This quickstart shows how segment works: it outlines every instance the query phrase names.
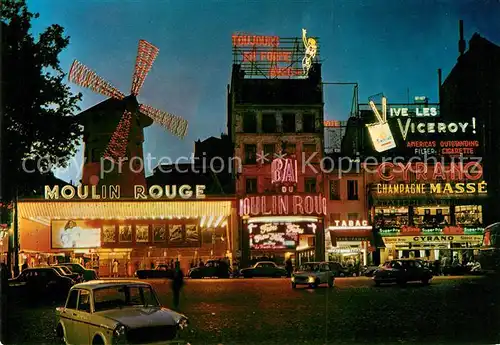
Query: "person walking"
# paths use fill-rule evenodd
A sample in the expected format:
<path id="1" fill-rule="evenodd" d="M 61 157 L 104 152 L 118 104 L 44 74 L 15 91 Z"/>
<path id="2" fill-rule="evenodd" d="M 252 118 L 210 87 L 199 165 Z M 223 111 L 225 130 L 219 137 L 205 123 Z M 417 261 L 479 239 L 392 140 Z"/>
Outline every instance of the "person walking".
<path id="1" fill-rule="evenodd" d="M 118 277 L 119 267 L 118 261 L 115 259 L 114 258 L 112 269 L 113 277 Z"/>
<path id="2" fill-rule="evenodd" d="M 177 310 L 179 306 L 180 294 L 180 292 L 182 288 L 184 283 L 183 278 L 184 278 L 183 273 L 180 267 L 180 262 L 176 261 L 175 265 L 175 269 L 172 284 L 173 296 L 173 300 L 174 308 Z"/>
<path id="3" fill-rule="evenodd" d="M 290 257 L 289 256 L 285 263 L 285 265 L 287 273 L 287 277 L 291 277 L 293 270 L 293 266 L 292 261 Z"/>

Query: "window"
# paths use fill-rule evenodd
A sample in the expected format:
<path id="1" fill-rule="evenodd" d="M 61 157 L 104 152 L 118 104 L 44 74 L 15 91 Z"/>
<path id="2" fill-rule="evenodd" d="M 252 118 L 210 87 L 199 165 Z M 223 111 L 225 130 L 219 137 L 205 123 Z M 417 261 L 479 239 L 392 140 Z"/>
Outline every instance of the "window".
<path id="1" fill-rule="evenodd" d="M 333 225 L 337 219 L 338 222 L 340 219 L 340 213 L 330 213 L 330 225 Z"/>
<path id="2" fill-rule="evenodd" d="M 90 294 L 89 292 L 84 290 L 80 290 L 80 293 L 78 301 L 78 310 L 90 313 Z"/>
<path id="3" fill-rule="evenodd" d="M 340 180 L 330 180 L 330 200 L 340 200 Z"/>
<path id="4" fill-rule="evenodd" d="M 276 131 L 276 117 L 274 113 L 264 113 L 262 116 L 262 131 L 265 133 L 275 133 Z"/>
<path id="5" fill-rule="evenodd" d="M 94 290 L 94 308 L 96 312 L 113 309 L 120 307 L 138 305 L 146 307 L 155 307 L 159 305 L 151 288 L 144 286 L 136 286 L 125 285 L 121 286 L 115 286 L 107 288 L 101 288 Z"/>
<path id="6" fill-rule="evenodd" d="M 266 162 L 270 163 L 275 157 L 274 158 L 275 150 L 275 144 L 264 144 L 263 147 L 264 154 L 266 158 Z"/>
<path id="7" fill-rule="evenodd" d="M 305 159 L 307 159 L 316 152 L 316 144 L 304 144 L 303 146 L 303 150 L 305 154 Z M 313 159 L 312 159 L 313 161 L 315 160 Z M 316 155 L 315 157 L 317 157 Z"/>
<path id="8" fill-rule="evenodd" d="M 246 178 L 246 193 L 257 193 L 257 178 Z"/>
<path id="9" fill-rule="evenodd" d="M 66 308 L 71 309 L 77 309 L 77 304 L 79 291 L 77 290 L 72 290 L 69 295 L 68 299 L 66 303 Z"/>
<path id="10" fill-rule="evenodd" d="M 243 132 L 246 133 L 256 133 L 257 131 L 257 123 L 256 114 L 252 112 L 245 112 L 243 115 Z"/>
<path id="11" fill-rule="evenodd" d="M 316 178 L 305 178 L 305 192 L 308 193 L 315 193 L 316 191 Z"/>
<path id="12" fill-rule="evenodd" d="M 245 164 L 255 164 L 256 162 L 256 154 L 257 146 L 254 144 L 246 144 L 244 145 L 245 153 Z"/>
<path id="13" fill-rule="evenodd" d="M 303 132 L 306 133 L 314 133 L 315 131 L 315 119 L 313 114 L 312 114 L 307 113 L 303 114 Z"/>
<path id="14" fill-rule="evenodd" d="M 457 225 L 468 226 L 478 226 L 482 224 L 482 205 L 457 205 L 455 208 L 455 219 Z M 442 212 L 445 214 L 447 212 Z"/>
<path id="15" fill-rule="evenodd" d="M 295 127 L 296 121 L 296 117 L 294 113 L 283 113 L 282 116 L 282 132 L 287 133 L 295 133 L 296 131 L 296 125 Z"/>
<path id="16" fill-rule="evenodd" d="M 348 213 L 348 220 L 357 220 L 361 219 L 359 217 L 359 213 Z"/>
<path id="17" fill-rule="evenodd" d="M 356 180 L 349 180 L 347 181 L 348 195 L 348 200 L 358 200 L 358 181 Z"/>

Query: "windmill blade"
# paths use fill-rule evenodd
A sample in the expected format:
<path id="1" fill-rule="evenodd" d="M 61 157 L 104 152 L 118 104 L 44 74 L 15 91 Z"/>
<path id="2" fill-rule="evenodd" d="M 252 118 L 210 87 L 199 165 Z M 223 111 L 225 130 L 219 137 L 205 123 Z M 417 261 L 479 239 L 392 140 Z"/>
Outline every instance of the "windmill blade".
<path id="1" fill-rule="evenodd" d="M 89 89 L 99 94 L 109 97 L 115 98 L 120 100 L 124 98 L 124 94 L 119 91 L 118 89 L 102 78 L 89 68 L 78 61 L 76 59 L 72 64 L 68 78 L 72 82 L 78 85 Z"/>
<path id="2" fill-rule="evenodd" d="M 128 144 L 130 132 L 131 125 L 132 113 L 126 110 L 125 110 L 113 134 L 112 135 L 107 147 L 103 154 L 103 158 L 110 158 L 116 161 L 120 158 L 126 156 L 126 149 Z"/>
<path id="3" fill-rule="evenodd" d="M 150 43 L 144 40 L 140 40 L 139 43 L 138 50 L 132 84 L 131 93 L 132 95 L 137 96 L 159 52 L 158 48 Z"/>
<path id="4" fill-rule="evenodd" d="M 184 138 L 187 132 L 188 125 L 188 121 L 178 116 L 173 115 L 167 112 L 162 111 L 154 108 L 148 105 L 141 104 L 139 107 L 139 111 L 143 114 L 148 116 L 154 120 L 154 121 L 168 130 L 175 135 L 181 138 Z"/>

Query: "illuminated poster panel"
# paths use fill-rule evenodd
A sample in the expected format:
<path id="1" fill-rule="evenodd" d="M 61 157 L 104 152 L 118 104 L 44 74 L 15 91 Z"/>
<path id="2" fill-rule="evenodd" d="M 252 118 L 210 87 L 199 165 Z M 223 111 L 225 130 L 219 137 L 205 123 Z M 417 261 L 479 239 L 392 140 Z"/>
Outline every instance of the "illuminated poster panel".
<path id="1" fill-rule="evenodd" d="M 53 249 L 72 249 L 97 248 L 101 246 L 101 227 L 95 221 L 85 220 L 53 220 L 51 223 L 51 244 Z"/>

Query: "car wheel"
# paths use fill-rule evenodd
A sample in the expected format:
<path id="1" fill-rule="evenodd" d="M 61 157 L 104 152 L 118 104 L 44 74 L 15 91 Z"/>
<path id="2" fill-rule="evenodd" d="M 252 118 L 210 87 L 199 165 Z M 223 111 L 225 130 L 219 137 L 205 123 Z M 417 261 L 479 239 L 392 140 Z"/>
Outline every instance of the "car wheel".
<path id="1" fill-rule="evenodd" d="M 294 289 L 296 288 L 296 283 L 292 283 L 291 285 L 293 290 Z"/>
<path id="2" fill-rule="evenodd" d="M 398 282 L 398 286 L 399 285 L 403 287 L 406 286 L 407 282 L 407 281 L 403 279 L 399 279 L 401 280 L 398 280 L 397 284 Z"/>
<path id="3" fill-rule="evenodd" d="M 381 284 L 381 282 L 379 281 L 375 281 L 375 285 L 378 286 L 382 285 Z"/>
<path id="4" fill-rule="evenodd" d="M 92 342 L 92 345 L 104 345 L 105 343 L 101 336 L 95 336 Z"/>
<path id="5" fill-rule="evenodd" d="M 423 285 L 429 285 L 429 279 L 425 278 L 427 279 L 422 279 L 422 281 L 421 281 Z"/>

